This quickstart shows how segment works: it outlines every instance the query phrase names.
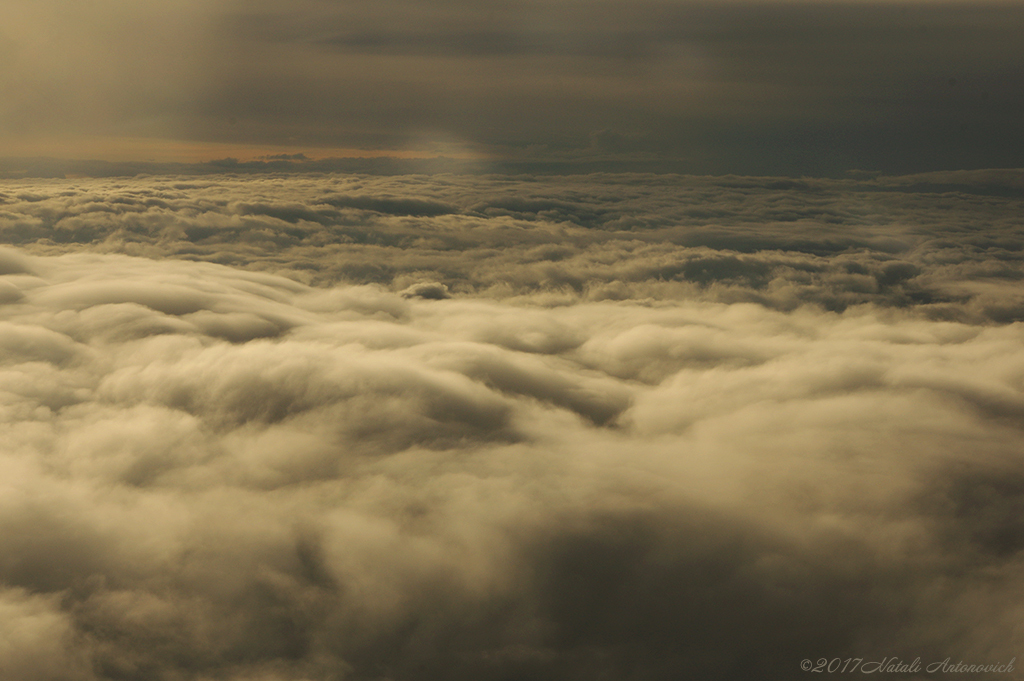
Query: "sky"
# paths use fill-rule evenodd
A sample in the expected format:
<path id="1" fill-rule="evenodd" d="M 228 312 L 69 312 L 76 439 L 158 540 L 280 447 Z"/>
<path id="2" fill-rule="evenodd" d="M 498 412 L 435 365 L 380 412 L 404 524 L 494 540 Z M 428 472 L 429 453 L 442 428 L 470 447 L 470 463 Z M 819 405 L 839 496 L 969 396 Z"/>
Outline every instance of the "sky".
<path id="1" fill-rule="evenodd" d="M 212 0 L 127 1 L 7 0 L 0 10 L 0 157 L 189 163 L 228 158 L 244 160 L 299 153 L 315 159 L 345 157 L 445 157 L 520 169 L 646 170 L 706 174 L 842 176 L 852 170 L 900 173 L 1021 166 L 1024 142 L 1019 122 L 1024 106 L 1024 59 L 1018 41 L 1024 30 L 1024 8 L 1017 2 L 947 2 L 860 0 L 819 2 L 638 0 L 511 0 L 483 3 L 458 1 Z"/>

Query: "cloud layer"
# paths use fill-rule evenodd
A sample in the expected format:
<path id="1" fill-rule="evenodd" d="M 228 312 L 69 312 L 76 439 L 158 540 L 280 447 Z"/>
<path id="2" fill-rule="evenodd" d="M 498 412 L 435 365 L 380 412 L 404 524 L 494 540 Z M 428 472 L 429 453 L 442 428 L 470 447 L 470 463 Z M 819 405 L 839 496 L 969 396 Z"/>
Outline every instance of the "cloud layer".
<path id="1" fill-rule="evenodd" d="M 8 183 L 3 188 L 3 235 L 19 247 L 0 249 L 0 677 L 29 681 L 222 679 L 232 681 L 798 678 L 801 659 L 861 657 L 1006 662 L 1020 652 L 1024 585 L 1024 328 L 1018 319 L 1020 237 L 1013 216 L 1020 199 L 980 192 L 924 192 L 919 180 L 778 185 L 776 180 L 648 178 L 386 178 L 313 176 Z"/>
<path id="2" fill-rule="evenodd" d="M 625 174 L 560 177 L 485 175 L 301 175 L 217 176 L 63 181 L 25 180 L 8 182 L 0 192 L 0 241 L 44 254 L 80 250 L 202 260 L 284 274 L 311 284 L 376 283 L 398 292 L 414 285 L 442 284 L 451 292 L 503 299 L 516 296 L 550 304 L 588 300 L 701 299 L 725 302 L 754 302 L 783 310 L 811 303 L 837 312 L 861 304 L 906 308 L 934 319 L 1006 322 L 1020 319 L 1024 309 L 1020 294 L 1024 232 L 1019 223 L 1024 185 L 1020 171 L 982 171 L 879 178 L 856 181 Z"/>

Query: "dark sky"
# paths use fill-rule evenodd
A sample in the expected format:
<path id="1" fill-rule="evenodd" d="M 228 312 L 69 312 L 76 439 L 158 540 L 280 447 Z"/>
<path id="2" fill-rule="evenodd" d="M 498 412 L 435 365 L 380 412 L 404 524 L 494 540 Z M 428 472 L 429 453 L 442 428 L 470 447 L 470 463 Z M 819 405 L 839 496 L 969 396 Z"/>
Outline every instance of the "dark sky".
<path id="1" fill-rule="evenodd" d="M 352 155 L 441 155 L 564 168 L 667 170 L 700 173 L 840 175 L 851 169 L 901 172 L 1022 166 L 1024 139 L 1019 122 L 1024 112 L 1024 8 L 1019 3 L 741 2 L 506 0 L 500 2 L 279 0 L 145 3 L 103 0 L 85 5 L 54 0 L 12 0 L 0 12 L 0 156 L 42 156 L 120 160 L 198 160 L 296 153 L 316 158 Z"/>

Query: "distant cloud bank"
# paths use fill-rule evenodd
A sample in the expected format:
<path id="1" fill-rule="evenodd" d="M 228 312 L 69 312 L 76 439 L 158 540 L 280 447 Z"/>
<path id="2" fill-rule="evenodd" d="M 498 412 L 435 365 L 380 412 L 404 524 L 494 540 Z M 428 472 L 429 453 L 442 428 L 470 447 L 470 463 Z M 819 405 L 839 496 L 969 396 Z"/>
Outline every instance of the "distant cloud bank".
<path id="1" fill-rule="evenodd" d="M 375 283 L 395 292 L 420 284 L 441 284 L 451 293 L 554 304 L 607 300 L 699 300 L 755 303 L 786 311 L 808 303 L 836 312 L 862 304 L 905 309 L 934 320 L 1005 323 L 1023 318 L 1024 304 L 1019 283 L 1024 276 L 1024 233 L 1018 219 L 1024 203 L 1024 170 L 929 174 L 849 180 L 601 174 L 578 176 L 272 174 L 59 180 L 10 180 L 0 187 L 0 241 L 42 255 L 79 251 L 207 261 L 280 274 L 314 285 Z"/>
<path id="2" fill-rule="evenodd" d="M 1016 174 L 842 181 L 618 175 L 568 177 L 279 175 L 4 181 L 0 191 L 0 329 L 0 677 L 28 681 L 220 679 L 232 681 L 797 678 L 802 659 L 865 657 L 1004 663 L 1020 653 L 1024 547 L 1024 231 Z"/>

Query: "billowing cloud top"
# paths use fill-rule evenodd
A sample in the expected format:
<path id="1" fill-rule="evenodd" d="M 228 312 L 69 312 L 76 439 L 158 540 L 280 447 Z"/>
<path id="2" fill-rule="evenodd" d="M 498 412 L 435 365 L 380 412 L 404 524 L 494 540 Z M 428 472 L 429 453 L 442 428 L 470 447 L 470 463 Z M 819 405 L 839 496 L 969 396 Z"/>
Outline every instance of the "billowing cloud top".
<path id="1" fill-rule="evenodd" d="M 0 284 L 0 677 L 22 681 L 223 679 L 229 681 L 804 678 L 800 661 L 852 657 L 1004 664 L 1020 653 L 1024 546 L 1024 327 L 1021 323 L 1020 203 L 1013 178 L 959 176 L 853 183 L 631 176 L 576 178 L 326 176 L 5 182 L 0 202 Z"/>

